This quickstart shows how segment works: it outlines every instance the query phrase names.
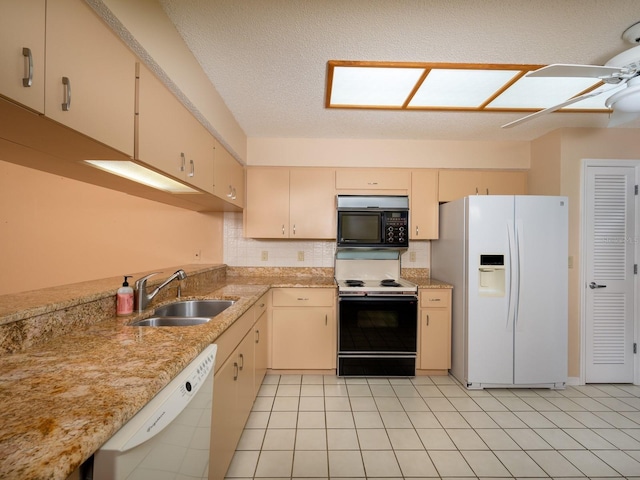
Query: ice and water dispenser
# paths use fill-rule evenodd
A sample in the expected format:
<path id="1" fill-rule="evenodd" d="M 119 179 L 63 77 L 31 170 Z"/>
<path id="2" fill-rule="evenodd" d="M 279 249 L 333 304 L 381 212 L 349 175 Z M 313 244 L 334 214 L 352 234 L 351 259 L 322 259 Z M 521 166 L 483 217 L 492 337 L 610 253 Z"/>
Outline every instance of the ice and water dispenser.
<path id="1" fill-rule="evenodd" d="M 482 296 L 505 296 L 505 274 L 504 255 L 492 254 L 480 254 L 479 277 L 479 294 Z"/>

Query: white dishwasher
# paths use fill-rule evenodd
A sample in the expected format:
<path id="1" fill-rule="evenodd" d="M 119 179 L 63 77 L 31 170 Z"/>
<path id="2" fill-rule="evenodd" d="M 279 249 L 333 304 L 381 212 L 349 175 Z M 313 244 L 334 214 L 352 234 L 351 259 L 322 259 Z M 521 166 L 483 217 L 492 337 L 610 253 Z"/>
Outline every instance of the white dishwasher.
<path id="1" fill-rule="evenodd" d="M 215 344 L 209 346 L 97 451 L 94 456 L 93 480 L 145 480 L 208 479 L 208 474 L 213 393 L 213 377 L 217 347 Z"/>

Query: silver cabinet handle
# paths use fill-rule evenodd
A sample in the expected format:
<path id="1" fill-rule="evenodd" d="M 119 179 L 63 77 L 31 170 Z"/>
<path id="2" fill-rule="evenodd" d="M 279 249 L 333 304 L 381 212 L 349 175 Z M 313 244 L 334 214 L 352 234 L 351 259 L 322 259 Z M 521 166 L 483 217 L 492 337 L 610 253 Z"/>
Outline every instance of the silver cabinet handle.
<path id="1" fill-rule="evenodd" d="M 285 233 L 285 227 L 283 223 L 282 228 L 282 234 L 284 237 Z"/>
<path id="2" fill-rule="evenodd" d="M 300 301 L 307 301 L 310 299 L 307 297 L 298 297 L 297 300 Z"/>
<path id="3" fill-rule="evenodd" d="M 242 353 L 241 354 L 240 352 L 239 357 L 241 361 L 239 368 L 241 370 L 243 370 L 244 364 L 244 357 Z"/>
<path id="4" fill-rule="evenodd" d="M 232 185 L 229 185 L 229 192 L 226 196 L 229 198 L 233 199 L 233 189 Z"/>
<path id="5" fill-rule="evenodd" d="M 182 151 L 180 154 L 181 162 L 180 171 L 183 172 L 185 171 L 186 165 L 186 158 L 184 153 Z"/>
<path id="6" fill-rule="evenodd" d="M 329 325 L 328 324 L 328 316 L 329 315 L 325 314 L 325 326 Z"/>
<path id="7" fill-rule="evenodd" d="M 33 78 L 33 58 L 32 53 L 30 48 L 23 47 L 22 53 L 26 60 L 26 76 L 22 79 L 23 87 L 31 87 Z"/>
<path id="8" fill-rule="evenodd" d="M 426 319 L 426 326 L 429 326 L 430 318 L 429 314 L 427 314 Z"/>
<path id="9" fill-rule="evenodd" d="M 259 329 L 255 331 L 256 333 L 256 338 L 255 342 L 257 345 L 260 341 L 260 333 Z"/>
<path id="10" fill-rule="evenodd" d="M 489 195 L 489 190 L 490 189 L 486 188 L 486 195 Z"/>
<path id="11" fill-rule="evenodd" d="M 420 235 L 419 234 L 419 226 L 416 226 L 416 236 Z"/>
<path id="12" fill-rule="evenodd" d="M 368 185 L 378 185 L 378 182 L 367 182 Z"/>
<path id="13" fill-rule="evenodd" d="M 236 200 L 237 198 L 236 192 L 236 188 L 234 187 L 233 186 L 232 193 L 233 191 L 232 196 L 232 200 Z"/>
<path id="14" fill-rule="evenodd" d="M 606 285 L 604 285 L 596 284 L 595 282 L 591 282 L 589 285 L 589 288 L 594 289 L 606 288 Z"/>
<path id="15" fill-rule="evenodd" d="M 69 111 L 71 107 L 71 88 L 70 79 L 67 77 L 62 77 L 62 82 L 64 90 L 64 100 L 65 100 L 62 104 L 62 110 L 65 111 Z"/>
<path id="16" fill-rule="evenodd" d="M 194 177 L 195 173 L 195 164 L 193 160 L 191 159 L 189 160 L 191 169 L 189 174 L 187 175 L 190 177 Z"/>
<path id="17" fill-rule="evenodd" d="M 478 192 L 478 187 L 476 187 L 475 190 L 475 194 L 478 195 L 479 191 Z"/>
<path id="18" fill-rule="evenodd" d="M 296 233 L 296 227 L 294 223 L 293 228 L 293 235 L 297 234 Z"/>
<path id="19" fill-rule="evenodd" d="M 234 375 L 233 379 L 235 382 L 238 378 L 239 372 L 238 365 L 235 361 L 233 365 L 234 367 Z"/>

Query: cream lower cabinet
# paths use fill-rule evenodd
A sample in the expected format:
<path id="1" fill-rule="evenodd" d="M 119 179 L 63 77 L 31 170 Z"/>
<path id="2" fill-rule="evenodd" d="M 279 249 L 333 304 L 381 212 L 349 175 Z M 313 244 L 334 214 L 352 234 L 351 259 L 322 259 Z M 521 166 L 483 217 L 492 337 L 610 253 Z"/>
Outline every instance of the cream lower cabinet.
<path id="1" fill-rule="evenodd" d="M 419 314 L 420 318 L 419 329 L 419 369 L 445 374 L 451 365 L 451 289 L 436 289 L 424 288 L 419 290 Z"/>
<path id="2" fill-rule="evenodd" d="M 266 325 L 266 297 L 262 297 L 259 301 L 222 334 L 215 342 L 218 346 L 214 383 L 211 441 L 211 448 L 209 466 L 209 479 L 214 480 L 223 480 L 251 410 L 257 393 L 256 386 L 259 378 L 261 383 L 265 373 L 267 364 L 266 347 L 268 340 Z"/>
<path id="3" fill-rule="evenodd" d="M 336 369 L 336 330 L 335 305 L 336 290 L 332 288 L 274 288 L 272 292 L 272 354 L 271 365 L 273 369 L 314 370 Z"/>
<path id="4" fill-rule="evenodd" d="M 523 195 L 527 193 L 527 173 L 522 171 L 478 170 L 440 170 L 439 175 L 438 198 L 439 202 L 446 202 L 471 195 Z"/>
<path id="5" fill-rule="evenodd" d="M 255 345 L 255 361 L 254 384 L 254 389 L 256 396 L 260 388 L 269 364 L 269 355 L 270 351 L 269 344 L 268 321 L 268 316 L 270 293 L 266 293 L 254 306 L 256 321 L 253 328 L 254 341 Z"/>

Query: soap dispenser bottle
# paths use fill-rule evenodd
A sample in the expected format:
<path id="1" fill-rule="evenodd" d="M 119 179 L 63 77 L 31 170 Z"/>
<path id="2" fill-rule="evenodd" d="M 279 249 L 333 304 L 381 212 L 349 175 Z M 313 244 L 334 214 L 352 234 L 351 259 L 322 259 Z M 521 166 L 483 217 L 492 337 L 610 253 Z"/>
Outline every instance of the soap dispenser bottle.
<path id="1" fill-rule="evenodd" d="M 116 308 L 116 312 L 117 316 L 124 316 L 129 315 L 133 313 L 134 293 L 133 288 L 129 286 L 127 279 L 132 277 L 130 276 L 124 276 L 124 281 L 121 287 L 117 290 L 116 301 L 117 305 Z"/>

